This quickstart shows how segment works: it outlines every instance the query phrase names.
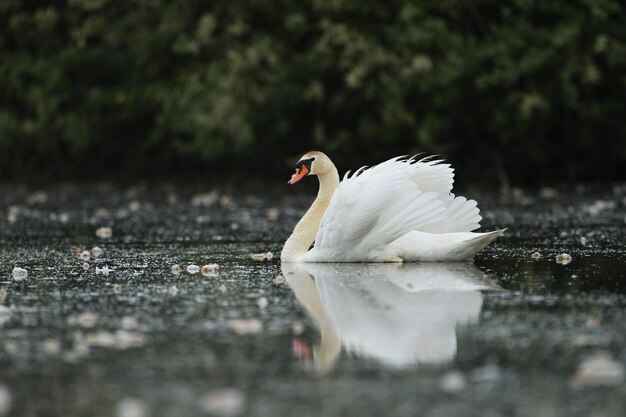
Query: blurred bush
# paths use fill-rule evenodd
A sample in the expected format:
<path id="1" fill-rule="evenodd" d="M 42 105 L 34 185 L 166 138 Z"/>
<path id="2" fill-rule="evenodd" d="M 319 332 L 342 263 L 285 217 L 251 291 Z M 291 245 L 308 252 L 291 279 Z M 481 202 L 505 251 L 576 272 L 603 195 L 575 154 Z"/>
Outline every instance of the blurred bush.
<path id="1" fill-rule="evenodd" d="M 383 3 L 352 0 L 170 0 L 69 0 L 65 1 L 1 0 L 0 7 L 0 173 L 3 177 L 101 175 L 109 173 L 163 173 L 202 169 L 224 173 L 243 171 L 269 176 L 282 171 L 310 147 L 326 151 L 345 169 L 400 154 L 436 151 L 451 160 L 467 179 L 536 184 L 548 180 L 624 179 L 626 142 L 626 7 L 621 0 L 513 0 L 505 2 L 492 0 L 392 0 Z"/>

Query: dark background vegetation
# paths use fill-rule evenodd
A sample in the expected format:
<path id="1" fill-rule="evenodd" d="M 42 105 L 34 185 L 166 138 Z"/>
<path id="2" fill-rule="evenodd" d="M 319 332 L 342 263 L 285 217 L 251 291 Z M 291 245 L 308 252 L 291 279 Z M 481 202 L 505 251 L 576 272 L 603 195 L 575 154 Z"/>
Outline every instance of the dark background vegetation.
<path id="1" fill-rule="evenodd" d="M 624 180 L 626 155 L 626 7 L 623 0 L 395 0 L 387 1 L 333 0 L 69 0 L 65 1 L 1 0 L 0 5 L 0 177 L 6 180 L 53 179 L 186 174 L 245 175 L 267 178 L 288 176 L 295 160 L 308 149 L 326 150 L 342 171 L 397 155 L 421 152 L 437 153 L 451 160 L 467 181 L 536 185 L 551 181 Z"/>

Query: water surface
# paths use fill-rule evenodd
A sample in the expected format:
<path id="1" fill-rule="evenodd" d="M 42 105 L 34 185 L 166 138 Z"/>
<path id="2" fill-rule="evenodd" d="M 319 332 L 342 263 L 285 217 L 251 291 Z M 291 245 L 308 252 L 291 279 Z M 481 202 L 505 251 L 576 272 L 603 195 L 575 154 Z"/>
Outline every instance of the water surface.
<path id="1" fill-rule="evenodd" d="M 390 265 L 281 265 L 278 256 L 282 244 L 311 198 L 303 194 L 275 192 L 236 194 L 170 186 L 120 188 L 102 184 L 91 186 L 64 185 L 39 191 L 16 187 L 0 188 L 0 305 L 8 308 L 0 312 L 0 414 L 4 391 L 10 398 L 9 416 L 117 416 L 128 412 L 129 398 L 145 416 L 245 415 L 254 416 L 452 416 L 620 416 L 626 413 L 626 389 L 622 381 L 605 372 L 594 379 L 581 370 L 594 358 L 618 372 L 626 362 L 625 188 L 620 186 L 567 192 L 520 193 L 504 201 L 486 194 L 479 199 L 485 231 L 508 226 L 508 233 L 480 254 L 473 263 Z M 187 265 L 219 264 L 218 274 L 186 273 Z M 96 245 L 104 250 L 102 257 L 79 260 L 77 250 L 91 250 Z M 10 274 L 15 266 L 28 269 L 28 278 L 18 282 Z M 96 229 L 108 225 L 114 234 L 108 240 L 96 237 Z M 555 262 L 556 254 L 569 253 L 573 261 L 565 266 Z M 275 253 L 271 260 L 254 261 L 251 253 Z M 214 403 L 229 394 L 234 406 Z M 177 263 L 183 270 L 176 275 L 171 268 Z"/>

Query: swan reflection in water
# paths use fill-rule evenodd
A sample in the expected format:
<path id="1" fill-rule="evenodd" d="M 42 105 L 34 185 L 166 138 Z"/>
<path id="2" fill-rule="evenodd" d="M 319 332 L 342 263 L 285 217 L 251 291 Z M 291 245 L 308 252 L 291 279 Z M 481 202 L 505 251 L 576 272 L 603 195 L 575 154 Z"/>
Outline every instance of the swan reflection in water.
<path id="1" fill-rule="evenodd" d="M 498 288 L 486 280 L 482 271 L 471 263 L 350 264 L 283 263 L 282 272 L 296 297 L 313 318 L 321 334 L 321 340 L 313 349 L 313 366 L 317 372 L 324 373 L 332 369 L 340 355 L 342 347 L 350 354 L 373 359 L 385 365 L 398 368 L 416 364 L 432 364 L 449 362 L 454 358 L 457 348 L 455 328 L 457 324 L 477 323 L 482 304 L 482 290 L 493 290 Z M 302 356 L 306 356 L 309 348 L 298 339 L 294 339 L 294 350 Z"/>

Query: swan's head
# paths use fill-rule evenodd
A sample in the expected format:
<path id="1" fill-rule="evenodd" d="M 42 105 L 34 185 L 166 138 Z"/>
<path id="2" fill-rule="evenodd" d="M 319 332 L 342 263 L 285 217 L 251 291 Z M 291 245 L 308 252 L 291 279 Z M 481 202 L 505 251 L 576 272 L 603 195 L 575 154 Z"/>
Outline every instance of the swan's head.
<path id="1" fill-rule="evenodd" d="M 317 151 L 311 151 L 302 156 L 296 164 L 296 171 L 292 176 L 288 183 L 292 185 L 299 181 L 307 175 L 321 175 L 328 171 L 332 165 L 332 163 L 328 157 L 324 153 Z"/>

